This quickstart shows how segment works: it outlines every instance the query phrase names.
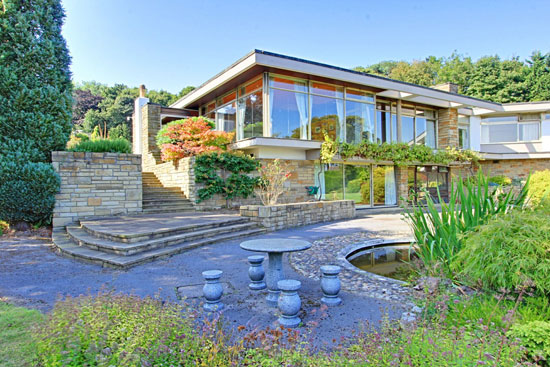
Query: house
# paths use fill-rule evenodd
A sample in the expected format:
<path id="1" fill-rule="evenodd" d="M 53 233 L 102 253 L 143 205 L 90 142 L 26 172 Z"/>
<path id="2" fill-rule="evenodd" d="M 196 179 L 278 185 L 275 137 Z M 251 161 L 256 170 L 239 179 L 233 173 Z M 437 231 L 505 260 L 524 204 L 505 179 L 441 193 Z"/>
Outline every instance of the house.
<path id="1" fill-rule="evenodd" d="M 504 175 L 521 180 L 531 171 L 550 168 L 550 102 L 501 104 L 460 95 L 455 85 L 448 83 L 430 88 L 311 61 L 259 50 L 254 50 L 170 106 L 165 107 L 149 103 L 143 90 L 135 105 L 133 148 L 135 153 L 142 154 L 144 172 L 153 172 L 165 186 L 180 186 L 189 198 L 194 199 L 192 161 L 187 160 L 177 163 L 160 161 L 160 153 L 155 144 L 155 136 L 162 124 L 188 116 L 205 116 L 215 121 L 217 129 L 237 133 L 233 149 L 241 150 L 261 160 L 280 159 L 288 160 L 292 170 L 287 192 L 282 198 L 283 203 L 312 200 L 305 186 L 318 186 L 323 199 L 353 199 L 358 207 L 381 207 L 398 205 L 412 189 L 427 188 L 432 191 L 439 188 L 444 197 L 447 193 L 451 174 L 465 174 L 469 167 L 450 165 L 413 165 L 399 168 L 391 162 L 378 162 L 356 159 L 345 161 L 336 159 L 328 166 L 318 160 L 324 132 L 333 138 L 354 144 L 365 139 L 375 142 L 405 142 L 409 144 L 423 144 L 435 149 L 454 147 L 478 151 L 483 157 L 482 167 L 493 175 Z M 219 202 L 202 203 L 204 208 L 221 206 Z"/>

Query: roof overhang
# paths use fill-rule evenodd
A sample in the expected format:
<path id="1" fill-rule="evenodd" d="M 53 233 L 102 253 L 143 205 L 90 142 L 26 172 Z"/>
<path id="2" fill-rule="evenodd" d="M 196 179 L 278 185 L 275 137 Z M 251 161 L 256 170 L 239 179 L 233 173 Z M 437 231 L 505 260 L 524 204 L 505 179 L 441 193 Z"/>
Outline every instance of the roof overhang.
<path id="1" fill-rule="evenodd" d="M 255 50 L 244 57 L 193 91 L 174 103 L 169 107 L 185 108 L 229 81 L 257 65 L 272 69 L 277 69 L 341 81 L 365 86 L 382 90 L 376 94 L 383 97 L 390 97 L 445 108 L 454 108 L 465 107 L 478 108 L 493 112 L 504 111 L 500 104 L 408 83 L 346 69 L 258 50 Z"/>
<path id="2" fill-rule="evenodd" d="M 546 152 L 528 152 L 530 153 L 524 152 L 526 153 L 480 153 L 481 157 L 486 160 L 509 160 L 530 159 L 550 159 L 550 153 Z"/>
<path id="3" fill-rule="evenodd" d="M 263 137 L 256 137 L 242 140 L 236 142 L 231 145 L 231 149 L 242 150 L 246 150 L 261 147 L 271 147 L 283 149 L 290 149 L 307 151 L 308 150 L 316 150 L 321 148 L 322 142 L 318 141 L 295 139 L 287 139 Z"/>

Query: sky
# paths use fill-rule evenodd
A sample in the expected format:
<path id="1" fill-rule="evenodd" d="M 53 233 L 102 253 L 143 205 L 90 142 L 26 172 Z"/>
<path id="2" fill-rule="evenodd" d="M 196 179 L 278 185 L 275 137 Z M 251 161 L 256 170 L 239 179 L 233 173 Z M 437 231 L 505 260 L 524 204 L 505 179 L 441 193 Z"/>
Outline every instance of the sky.
<path id="1" fill-rule="evenodd" d="M 268 0 L 242 1 L 194 0 L 61 0 L 67 14 L 63 30 L 72 58 L 73 81 L 79 82 L 92 80 L 106 84 L 123 83 L 129 86 L 146 85 L 148 89 L 163 89 L 175 93 L 187 85 L 198 86 L 254 49 L 265 50 L 348 68 L 365 66 L 386 60 L 420 60 L 430 56 L 450 56 L 453 51 L 474 58 L 497 54 L 503 58 L 518 57 L 524 61 L 535 50 L 550 52 L 548 29 L 549 0 L 452 0 L 382 0 L 347 1 L 341 0 Z"/>

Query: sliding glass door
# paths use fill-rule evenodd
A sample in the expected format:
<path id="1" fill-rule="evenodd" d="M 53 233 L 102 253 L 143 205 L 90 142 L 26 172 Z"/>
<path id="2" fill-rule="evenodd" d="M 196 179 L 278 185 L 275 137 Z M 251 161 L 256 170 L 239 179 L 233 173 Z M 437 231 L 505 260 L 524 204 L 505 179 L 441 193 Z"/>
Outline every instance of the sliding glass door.
<path id="1" fill-rule="evenodd" d="M 321 186 L 322 198 L 326 200 L 339 200 L 343 199 L 355 201 L 357 207 L 392 206 L 397 205 L 397 191 L 394 166 L 385 165 L 361 165 L 339 164 L 331 164 L 324 167 L 324 171 L 318 176 L 325 178 L 321 180 Z"/>

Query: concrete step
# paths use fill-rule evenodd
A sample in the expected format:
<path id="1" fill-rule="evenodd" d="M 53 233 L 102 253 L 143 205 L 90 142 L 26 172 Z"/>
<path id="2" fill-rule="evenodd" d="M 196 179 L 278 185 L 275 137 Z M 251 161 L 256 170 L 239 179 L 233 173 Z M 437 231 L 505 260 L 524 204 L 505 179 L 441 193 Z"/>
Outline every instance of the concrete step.
<path id="1" fill-rule="evenodd" d="M 178 196 L 164 196 L 156 197 L 151 197 L 143 198 L 143 200 L 142 201 L 144 205 L 147 204 L 157 204 L 161 205 L 167 203 L 179 203 L 192 205 L 191 201 L 188 199 L 184 197 Z"/>
<path id="2" fill-rule="evenodd" d="M 52 235 L 52 239 L 58 250 L 63 256 L 92 263 L 106 267 L 111 267 L 124 269 L 158 259 L 172 256 L 191 249 L 205 245 L 233 239 L 241 237 L 257 235 L 264 233 L 264 229 L 257 228 L 253 229 L 228 233 L 193 241 L 183 243 L 136 254 L 127 256 L 122 256 L 112 253 L 107 253 L 85 247 L 79 246 L 71 240 L 66 231 L 54 230 Z"/>
<path id="3" fill-rule="evenodd" d="M 146 209 L 142 210 L 143 215 L 144 214 L 154 214 L 169 213 L 188 212 L 193 211 L 196 209 L 189 207 L 191 208 L 180 208 L 166 209 L 162 208 L 156 209 Z"/>
<path id="4" fill-rule="evenodd" d="M 169 203 L 159 204 L 149 204 L 145 205 L 145 204 L 142 206 L 142 210 L 147 210 L 151 209 L 154 210 L 158 209 L 167 210 L 173 210 L 177 209 L 188 210 L 194 210 L 194 206 L 190 203 L 171 203 L 167 202 Z"/>
<path id="5" fill-rule="evenodd" d="M 124 243 L 133 243 L 166 237 L 185 233 L 189 233 L 198 230 L 203 230 L 227 226 L 231 226 L 250 222 L 249 218 L 234 216 L 217 219 L 209 222 L 203 222 L 199 224 L 193 223 L 183 223 L 176 225 L 143 230 L 143 225 L 140 231 L 134 231 L 125 227 L 125 232 L 110 231 L 97 224 L 102 222 L 93 222 L 96 230 L 86 221 L 81 221 L 81 228 L 89 234 L 98 238 Z M 108 221 L 110 219 L 104 219 Z"/>
<path id="6" fill-rule="evenodd" d="M 96 237 L 90 234 L 85 230 L 79 227 L 67 227 L 67 232 L 69 236 L 75 243 L 93 250 L 97 250 L 102 252 L 111 253 L 123 256 L 128 256 L 157 249 L 205 238 L 216 237 L 225 234 L 255 229 L 259 227 L 254 223 L 249 222 L 238 224 L 197 230 L 165 237 L 130 243 L 123 243 Z"/>

